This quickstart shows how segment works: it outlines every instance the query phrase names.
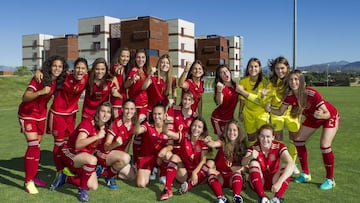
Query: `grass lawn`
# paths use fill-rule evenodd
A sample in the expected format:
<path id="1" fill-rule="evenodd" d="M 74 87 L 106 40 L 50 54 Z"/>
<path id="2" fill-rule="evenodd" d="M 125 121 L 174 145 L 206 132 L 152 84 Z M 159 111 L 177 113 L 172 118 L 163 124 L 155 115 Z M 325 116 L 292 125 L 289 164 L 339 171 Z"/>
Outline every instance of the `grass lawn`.
<path id="1" fill-rule="evenodd" d="M 333 190 L 322 191 L 318 188 L 324 178 L 325 172 L 319 147 L 320 130 L 316 132 L 308 141 L 307 146 L 309 153 L 309 165 L 313 180 L 309 183 L 303 184 L 291 183 L 284 197 L 286 202 L 356 202 L 360 196 L 356 189 L 360 184 L 359 156 L 358 155 L 360 142 L 356 136 L 360 136 L 358 129 L 360 129 L 360 104 L 360 87 L 316 87 L 326 99 L 335 105 L 340 112 L 341 120 L 341 125 L 332 147 L 335 154 L 335 174 L 336 186 Z M 29 81 L 30 77 L 17 77 L 0 77 L 0 177 L 0 200 L 8 202 L 77 202 L 77 189 L 73 186 L 67 184 L 52 193 L 46 188 L 39 188 L 39 195 L 28 195 L 23 188 L 24 173 L 23 164 L 23 158 L 26 148 L 26 141 L 20 130 L 17 118 L 17 108 L 21 100 L 21 96 Z M 104 179 L 99 179 L 100 185 L 98 191 L 90 191 L 90 202 L 156 202 L 163 187 L 158 181 L 152 181 L 147 189 L 136 188 L 134 182 L 125 182 L 121 180 L 117 180 L 120 189 L 116 191 L 109 190 L 104 184 Z M 50 184 L 55 174 L 52 158 L 52 152 L 53 139 L 51 135 L 45 135 L 41 147 L 41 159 L 39 169 L 39 176 Z M 214 202 L 215 198 L 210 188 L 205 184 L 195 188 L 188 194 L 180 196 L 175 192 L 174 196 L 165 202 Z M 211 130 L 210 115 L 215 105 L 212 98 L 212 93 L 206 93 L 204 97 L 203 115 L 207 120 L 208 126 Z M 246 202 L 257 202 L 257 195 L 247 188 L 242 194 Z M 230 190 L 225 189 L 226 197 L 231 198 L 232 194 Z M 174 184 L 174 191 L 178 189 L 179 184 Z"/>

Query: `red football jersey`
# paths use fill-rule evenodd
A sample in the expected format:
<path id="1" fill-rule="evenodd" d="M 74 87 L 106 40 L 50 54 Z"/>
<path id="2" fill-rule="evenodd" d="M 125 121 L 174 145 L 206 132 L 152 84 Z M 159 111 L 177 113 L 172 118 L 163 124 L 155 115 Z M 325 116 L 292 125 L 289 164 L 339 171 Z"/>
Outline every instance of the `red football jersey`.
<path id="1" fill-rule="evenodd" d="M 129 145 L 132 139 L 133 134 L 134 124 L 131 125 L 130 129 L 126 129 L 128 128 L 125 126 L 120 118 L 117 118 L 112 124 L 112 128 L 108 131 L 113 137 L 114 135 L 113 141 L 114 143 L 117 138 L 117 137 L 121 137 L 123 144 L 114 149 L 115 150 L 125 151 L 128 149 L 128 145 Z"/>
<path id="2" fill-rule="evenodd" d="M 67 73 L 62 89 L 58 91 L 54 98 L 53 102 L 50 109 L 53 113 L 61 115 L 70 115 L 78 111 L 78 103 L 81 95 L 83 91 L 86 87 L 88 79 L 88 74 L 84 75 L 84 76 L 81 80 L 77 80 L 75 79 L 73 74 Z"/>
<path id="3" fill-rule="evenodd" d="M 196 111 L 198 104 L 199 103 L 202 96 L 202 94 L 204 91 L 204 82 L 205 81 L 201 80 L 199 85 L 197 85 L 192 79 L 188 79 L 185 81 L 188 85 L 188 91 L 192 93 L 194 97 L 194 102 L 192 106 L 192 110 L 195 111 Z M 182 95 L 185 91 L 186 90 L 182 90 Z"/>
<path id="4" fill-rule="evenodd" d="M 260 142 L 258 141 L 252 146 L 248 149 L 248 152 L 252 153 L 253 149 L 259 152 L 259 154 L 257 158 L 257 160 L 260 164 L 261 170 L 262 170 L 264 174 L 275 174 L 279 169 L 280 162 L 281 158 L 280 157 L 283 151 L 287 150 L 286 146 L 281 142 L 274 140 L 273 141 L 270 150 L 268 153 L 267 158 L 265 155 L 262 151 L 261 149 Z"/>
<path id="5" fill-rule="evenodd" d="M 27 102 L 23 102 L 19 105 L 18 114 L 19 118 L 27 120 L 34 120 L 38 121 L 45 120 L 46 118 L 47 109 L 47 105 L 53 94 L 55 90 L 56 86 L 56 81 L 52 81 L 50 85 L 51 90 L 48 94 L 39 96 L 35 99 L 31 101 Z M 32 78 L 27 88 L 29 88 L 36 92 L 44 88 L 43 84 L 41 83 L 36 82 L 35 78 Z"/>
<path id="6" fill-rule="evenodd" d="M 231 87 L 225 86 L 222 91 L 223 97 L 223 99 L 222 104 L 218 105 L 214 111 L 212 113 L 211 117 L 222 120 L 229 120 L 233 119 L 234 112 L 239 98 L 239 94 L 236 92 L 235 87 Z"/>
<path id="7" fill-rule="evenodd" d="M 122 74 L 117 74 L 116 76 L 119 86 L 119 92 L 122 96 L 122 98 L 121 99 L 117 97 L 112 97 L 114 96 L 110 95 L 110 101 L 113 106 L 114 107 L 119 108 L 123 107 L 122 106 L 123 101 L 126 99 L 126 90 L 123 85 L 124 81 L 124 73 L 125 75 L 124 71 Z M 111 69 L 112 74 L 114 74 L 114 71 L 118 64 L 114 64 L 113 66 L 112 64 L 110 71 Z"/>
<path id="8" fill-rule="evenodd" d="M 95 150 L 98 146 L 100 144 L 103 142 L 103 139 L 101 139 L 97 140 L 82 148 L 78 149 L 76 149 L 75 144 L 76 146 L 76 141 L 80 132 L 83 132 L 87 134 L 87 138 L 88 137 L 96 136 L 99 132 L 95 127 L 92 120 L 90 119 L 83 119 L 78 126 L 74 131 L 70 137 L 69 140 L 64 148 L 68 148 L 71 150 L 75 151 L 76 153 L 81 152 L 86 152 L 92 154 L 93 154 Z"/>
<path id="9" fill-rule="evenodd" d="M 157 155 L 163 147 L 165 147 L 168 141 L 168 137 L 163 133 L 162 132 L 158 132 L 155 127 L 147 122 L 140 126 L 146 128 L 146 132 L 142 133 L 141 150 L 138 155 L 139 157 L 152 156 L 157 156 Z"/>
<path id="10" fill-rule="evenodd" d="M 128 91 L 128 95 L 135 103 L 138 108 L 138 106 L 142 107 L 148 104 L 148 98 L 146 90 L 142 90 L 142 86 L 146 78 L 146 74 L 145 73 L 139 78 L 143 78 L 136 81 L 129 87 Z M 128 79 L 130 79 L 135 75 L 139 75 L 141 72 L 136 68 L 132 68 L 128 76 Z"/>
<path id="11" fill-rule="evenodd" d="M 159 102 L 160 102 L 165 105 L 169 104 L 168 95 L 164 95 L 164 93 L 166 89 L 166 84 L 163 78 L 160 77 L 160 78 L 156 75 L 150 77 L 152 83 L 151 84 L 147 89 L 148 99 L 148 109 L 152 110 L 152 107 Z M 174 76 L 172 79 L 172 89 L 169 93 L 170 95 L 172 91 L 173 90 L 176 89 L 176 79 Z"/>
<path id="12" fill-rule="evenodd" d="M 318 91 L 313 88 L 309 87 L 306 87 L 307 97 L 307 107 L 303 110 L 303 115 L 308 118 L 314 118 L 314 112 L 323 104 L 325 104 L 329 111 L 331 116 L 335 116 L 339 113 L 338 112 L 335 107 L 328 102 L 324 100 Z M 287 105 L 298 106 L 298 102 L 296 96 L 294 95 L 290 95 L 285 98 L 283 103 Z"/>
<path id="13" fill-rule="evenodd" d="M 197 140 L 195 144 L 193 145 L 189 134 L 181 134 L 180 132 L 180 139 L 176 141 L 180 143 L 180 147 L 178 155 L 179 155 L 184 165 L 187 170 L 194 170 L 201 161 L 201 157 L 202 153 L 204 150 L 208 150 L 208 148 L 206 144 L 203 140 Z"/>
<path id="14" fill-rule="evenodd" d="M 115 85 L 111 80 L 107 80 L 105 84 L 103 86 L 99 86 L 95 84 L 93 86 L 93 92 L 91 96 L 90 93 L 87 89 L 86 91 L 83 107 L 82 116 L 84 118 L 91 118 L 95 115 L 97 107 L 99 106 L 104 102 L 109 100 L 109 96 L 111 92 L 111 90 Z"/>

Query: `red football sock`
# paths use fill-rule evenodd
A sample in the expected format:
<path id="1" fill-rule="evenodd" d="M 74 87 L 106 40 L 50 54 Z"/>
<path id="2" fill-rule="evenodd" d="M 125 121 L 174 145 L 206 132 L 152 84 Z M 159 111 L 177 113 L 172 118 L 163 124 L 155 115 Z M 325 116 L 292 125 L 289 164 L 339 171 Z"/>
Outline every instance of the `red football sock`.
<path id="1" fill-rule="evenodd" d="M 26 152 L 24 156 L 24 160 L 25 176 L 25 182 L 28 182 L 32 180 L 36 175 L 38 171 L 39 162 L 40 156 L 40 150 L 39 141 L 37 140 L 28 140 L 28 146 Z"/>
<path id="2" fill-rule="evenodd" d="M 64 143 L 64 141 L 58 141 L 56 139 L 53 147 L 53 158 L 56 169 L 58 171 L 62 170 L 64 167 L 61 160 L 61 155 L 60 157 L 59 151 L 61 148 L 61 147 Z"/>
<path id="3" fill-rule="evenodd" d="M 216 196 L 217 197 L 224 196 L 224 193 L 223 193 L 221 184 L 218 178 L 215 174 L 210 174 L 208 178 L 208 182 L 211 188 Z"/>
<path id="4" fill-rule="evenodd" d="M 251 183 L 255 192 L 257 193 L 259 197 L 265 197 L 266 195 L 264 191 L 262 180 L 262 178 L 260 172 L 260 168 L 252 166 L 249 170 L 250 180 Z"/>
<path id="5" fill-rule="evenodd" d="M 159 175 L 160 177 L 165 176 L 166 176 L 167 167 L 169 163 L 169 161 L 165 160 L 163 160 L 159 168 L 160 171 Z"/>
<path id="6" fill-rule="evenodd" d="M 294 143 L 296 147 L 298 154 L 299 160 L 304 174 L 310 174 L 308 164 L 308 156 L 306 146 L 304 141 L 294 141 Z"/>
<path id="7" fill-rule="evenodd" d="M 95 170 L 96 169 L 96 165 L 89 164 L 85 164 L 81 169 L 79 174 L 81 180 L 80 181 L 80 188 L 87 190 L 89 190 L 89 189 L 87 185 L 88 181 L 90 178 L 90 177 Z"/>
<path id="8" fill-rule="evenodd" d="M 233 194 L 236 195 L 240 195 L 240 194 L 242 190 L 243 179 L 241 173 L 235 172 L 234 174 L 233 172 L 232 179 L 232 186 Z"/>
<path id="9" fill-rule="evenodd" d="M 66 180 L 66 183 L 72 184 L 78 187 L 80 187 L 80 184 L 81 180 L 79 176 L 68 176 Z"/>
<path id="10" fill-rule="evenodd" d="M 329 148 L 321 148 L 322 155 L 324 164 L 325 165 L 326 173 L 326 178 L 331 179 L 335 178 L 334 177 L 334 154 L 331 148 L 332 147 L 327 147 Z"/>
<path id="11" fill-rule="evenodd" d="M 107 176 L 105 177 L 112 177 L 116 175 L 117 175 L 118 171 L 116 171 L 113 167 L 112 165 L 110 168 L 109 166 L 106 170 L 107 172 Z"/>
<path id="12" fill-rule="evenodd" d="M 169 161 L 168 168 L 167 166 L 166 180 L 165 189 L 166 189 L 170 191 L 172 190 L 172 184 L 175 178 L 176 178 L 177 170 L 178 168 L 176 163 L 175 162 Z"/>
<path id="13" fill-rule="evenodd" d="M 286 179 L 282 184 L 279 190 L 277 190 L 279 191 L 275 193 L 275 197 L 282 198 L 282 197 L 284 194 L 290 182 L 290 177 Z"/>

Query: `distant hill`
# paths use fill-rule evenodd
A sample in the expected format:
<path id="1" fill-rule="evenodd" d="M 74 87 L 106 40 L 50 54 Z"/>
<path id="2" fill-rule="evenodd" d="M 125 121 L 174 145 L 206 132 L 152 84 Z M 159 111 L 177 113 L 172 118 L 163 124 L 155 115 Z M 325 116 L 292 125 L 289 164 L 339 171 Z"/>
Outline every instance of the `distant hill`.
<path id="1" fill-rule="evenodd" d="M 0 71 L 14 71 L 17 69 L 14 67 L 6 66 L 2 65 L 0 65 Z"/>
<path id="2" fill-rule="evenodd" d="M 352 62 L 343 61 L 340 61 L 336 62 L 331 62 L 327 63 L 317 64 L 306 66 L 298 67 L 298 69 L 310 72 L 323 72 L 327 71 L 327 67 L 329 72 L 329 73 L 334 72 L 360 72 L 360 61 Z"/>

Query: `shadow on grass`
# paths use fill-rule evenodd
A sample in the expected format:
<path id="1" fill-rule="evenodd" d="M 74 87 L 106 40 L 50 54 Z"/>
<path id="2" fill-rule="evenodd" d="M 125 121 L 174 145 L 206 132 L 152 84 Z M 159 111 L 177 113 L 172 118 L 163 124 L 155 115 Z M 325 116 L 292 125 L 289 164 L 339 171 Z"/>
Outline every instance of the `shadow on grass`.
<path id="1" fill-rule="evenodd" d="M 23 190 L 24 173 L 24 158 L 22 157 L 17 157 L 6 160 L 0 160 L 0 182 L 6 185 L 18 188 L 22 190 Z M 55 174 L 54 170 L 48 167 L 53 167 L 52 152 L 47 150 L 43 150 L 42 149 L 41 154 L 40 162 L 38 170 L 38 177 L 43 180 L 50 185 L 52 176 L 49 174 Z M 23 175 L 19 175 L 20 171 Z M 18 182 L 22 182 L 19 185 Z"/>

